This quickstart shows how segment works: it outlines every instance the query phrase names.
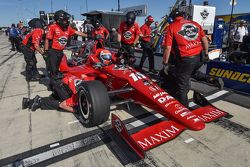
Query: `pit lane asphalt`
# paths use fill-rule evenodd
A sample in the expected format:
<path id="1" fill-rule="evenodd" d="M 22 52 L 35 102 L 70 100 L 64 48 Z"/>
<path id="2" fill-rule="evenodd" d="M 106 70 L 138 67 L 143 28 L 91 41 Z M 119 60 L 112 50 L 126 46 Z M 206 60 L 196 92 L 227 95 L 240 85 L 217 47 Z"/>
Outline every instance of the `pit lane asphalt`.
<path id="1" fill-rule="evenodd" d="M 73 114 L 65 112 L 36 110 L 36 112 L 21 109 L 21 103 L 22 97 L 33 97 L 37 94 L 48 97 L 49 93 L 44 85 L 33 82 L 28 84 L 25 80 L 22 74 L 25 69 L 25 64 L 22 53 L 10 52 L 10 46 L 6 37 L 1 34 L 0 39 L 0 104 L 0 166 L 4 165 L 11 166 L 19 165 L 28 166 L 32 165 L 39 166 L 43 166 L 47 165 L 54 166 L 94 166 L 155 166 L 196 167 L 205 166 L 209 167 L 213 166 L 220 167 L 250 166 L 250 115 L 250 101 L 249 96 L 238 94 L 228 90 L 222 90 L 197 82 L 192 82 L 192 88 L 200 91 L 217 107 L 233 115 L 232 119 L 224 118 L 215 123 L 208 124 L 204 130 L 196 132 L 187 130 L 173 140 L 147 152 L 147 157 L 143 160 L 139 160 L 136 156 L 120 138 L 116 136 L 110 128 L 110 120 L 98 127 L 90 128 L 83 127 L 77 116 Z M 148 112 L 146 108 L 131 104 L 131 112 L 123 105 L 112 107 L 112 112 L 118 115 L 126 124 L 131 131 L 140 129 L 154 123 L 159 122 L 159 116 L 154 111 Z M 39 70 L 44 71 L 44 64 L 40 55 L 37 55 Z M 156 57 L 156 64 L 160 64 L 160 58 Z M 189 95 L 191 99 L 192 90 Z"/>

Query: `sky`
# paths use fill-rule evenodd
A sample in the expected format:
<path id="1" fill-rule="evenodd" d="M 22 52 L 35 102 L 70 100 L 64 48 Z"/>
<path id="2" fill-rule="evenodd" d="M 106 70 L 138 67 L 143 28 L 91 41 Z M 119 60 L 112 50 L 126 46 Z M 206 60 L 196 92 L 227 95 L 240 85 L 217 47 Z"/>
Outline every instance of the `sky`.
<path id="1" fill-rule="evenodd" d="M 36 17 L 39 17 L 39 11 L 44 10 L 45 12 L 49 12 L 58 10 L 63 9 L 74 15 L 76 20 L 77 19 L 81 20 L 85 17 L 81 17 L 80 13 L 84 13 L 88 11 L 95 10 L 106 10 L 117 9 L 117 4 L 118 0 L 0 0 L 0 26 L 8 26 L 12 24 L 12 23 L 16 23 L 20 20 L 24 20 Z M 174 5 L 176 0 L 120 0 L 120 4 L 121 8 L 145 4 L 147 4 L 148 14 L 152 15 L 155 19 L 160 21 L 162 16 L 163 16 L 169 12 L 169 7 Z M 230 0 L 210 0 L 209 5 L 216 7 L 216 15 L 226 14 L 230 14 L 231 8 L 229 4 Z M 250 13 L 250 9 L 249 8 L 250 4 L 250 0 L 237 0 L 237 4 L 235 7 L 234 13 Z M 202 4 L 204 0 L 192 0 L 193 4 Z M 144 18 L 140 17 L 137 21 L 142 24 Z M 52 9 L 51 6 L 51 1 L 52 3 Z"/>

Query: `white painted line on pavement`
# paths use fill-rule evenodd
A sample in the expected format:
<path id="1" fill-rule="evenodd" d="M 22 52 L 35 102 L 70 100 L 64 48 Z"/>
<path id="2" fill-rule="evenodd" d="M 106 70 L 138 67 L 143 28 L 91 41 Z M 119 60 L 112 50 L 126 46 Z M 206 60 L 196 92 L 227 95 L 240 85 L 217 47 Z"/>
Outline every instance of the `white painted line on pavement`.
<path id="1" fill-rule="evenodd" d="M 187 144 L 192 142 L 193 141 L 195 140 L 192 138 L 190 138 L 186 140 L 183 142 L 187 143 Z"/>
<path id="2" fill-rule="evenodd" d="M 209 101 L 213 99 L 217 98 L 229 92 L 225 90 L 222 90 L 206 97 L 205 98 Z M 191 102 L 187 105 L 190 107 L 196 106 L 197 104 L 193 102 Z"/>
<path id="3" fill-rule="evenodd" d="M 51 148 L 61 145 L 58 143 L 53 143 L 55 144 L 51 144 L 50 147 Z"/>
<path id="4" fill-rule="evenodd" d="M 160 115 L 162 114 L 157 113 L 153 115 L 142 119 L 140 120 L 135 121 L 131 123 L 128 124 L 134 127 L 138 127 L 144 125 L 145 125 L 145 123 L 151 122 L 157 119 L 155 118 L 157 117 L 159 119 L 163 118 L 165 116 Z"/>
<path id="5" fill-rule="evenodd" d="M 68 124 L 72 124 L 80 122 L 78 121 L 80 120 L 76 120 L 74 121 L 68 122 Z"/>
<path id="6" fill-rule="evenodd" d="M 221 91 L 215 93 L 211 95 L 206 97 L 206 98 L 208 101 L 219 97 L 229 92 L 225 90 L 221 90 Z"/>

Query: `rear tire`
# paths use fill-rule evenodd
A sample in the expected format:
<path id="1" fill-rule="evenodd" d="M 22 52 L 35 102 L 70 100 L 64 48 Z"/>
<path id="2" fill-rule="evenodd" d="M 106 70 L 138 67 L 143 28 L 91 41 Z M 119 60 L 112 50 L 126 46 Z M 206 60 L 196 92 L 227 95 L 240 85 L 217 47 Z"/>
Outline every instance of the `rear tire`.
<path id="1" fill-rule="evenodd" d="M 91 81 L 87 81 L 82 83 L 78 86 L 78 109 L 79 113 L 82 117 L 84 126 L 89 127 L 91 127 L 99 125 L 107 121 L 109 117 L 110 111 L 110 100 L 107 91 L 106 87 L 99 81 L 95 80 Z"/>

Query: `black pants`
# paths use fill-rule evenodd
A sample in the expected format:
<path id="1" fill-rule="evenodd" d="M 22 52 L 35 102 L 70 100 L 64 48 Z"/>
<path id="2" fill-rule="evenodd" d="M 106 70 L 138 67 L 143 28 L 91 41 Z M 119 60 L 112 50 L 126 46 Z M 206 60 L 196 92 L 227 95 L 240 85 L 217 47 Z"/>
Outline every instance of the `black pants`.
<path id="1" fill-rule="evenodd" d="M 184 58 L 176 62 L 176 67 L 175 71 L 176 77 L 176 92 L 174 93 L 174 97 L 185 106 L 188 107 L 188 99 L 187 95 L 190 89 L 190 81 L 191 75 L 195 73 L 195 72 L 200 66 L 200 55 Z"/>
<path id="2" fill-rule="evenodd" d="M 139 67 L 142 68 L 145 60 L 146 60 L 147 56 L 148 57 L 149 65 L 149 70 L 153 70 L 154 68 L 154 57 L 153 50 L 151 46 L 151 42 L 146 42 L 142 41 L 141 45 L 142 43 L 142 46 L 143 52 Z"/>
<path id="3" fill-rule="evenodd" d="M 41 107 L 39 107 L 43 110 L 58 110 L 59 108 L 60 103 L 61 101 L 52 96 L 54 95 L 52 94 L 48 97 L 42 97 L 41 100 Z"/>
<path id="4" fill-rule="evenodd" d="M 47 63 L 48 67 L 48 71 L 50 72 L 51 76 L 55 76 L 57 75 L 59 71 L 59 67 L 63 56 L 63 51 L 61 51 L 53 49 L 49 49 L 47 53 L 48 53 Z"/>
<path id="5" fill-rule="evenodd" d="M 41 102 L 41 109 L 44 110 L 55 110 L 59 109 L 59 106 L 61 102 L 71 97 L 72 96 L 72 92 L 69 88 L 68 85 L 64 84 L 60 79 L 52 79 L 51 83 L 53 94 L 48 97 L 42 97 Z"/>
<path id="6" fill-rule="evenodd" d="M 34 51 L 27 47 L 23 45 L 22 47 L 22 51 L 24 55 L 24 57 L 26 64 L 26 80 L 29 80 L 36 75 L 40 73 L 38 72 L 37 67 L 37 60 L 35 55 L 35 51 Z"/>
<path id="7" fill-rule="evenodd" d="M 9 37 L 9 39 L 11 43 L 12 49 L 13 51 L 18 50 L 19 50 L 19 47 L 17 37 Z"/>

